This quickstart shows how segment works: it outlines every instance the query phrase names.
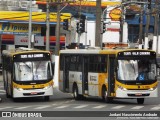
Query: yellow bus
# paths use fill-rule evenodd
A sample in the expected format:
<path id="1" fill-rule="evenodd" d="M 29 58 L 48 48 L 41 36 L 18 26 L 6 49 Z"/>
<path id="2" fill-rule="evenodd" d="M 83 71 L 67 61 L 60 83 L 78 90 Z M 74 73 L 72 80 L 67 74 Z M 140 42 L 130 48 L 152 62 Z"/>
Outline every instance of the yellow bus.
<path id="1" fill-rule="evenodd" d="M 19 49 L 7 50 L 3 50 L 2 55 L 2 65 L 3 65 L 2 69 L 4 83 L 4 87 L 6 91 L 6 97 L 12 97 L 14 101 L 18 99 L 16 98 L 27 97 L 31 97 L 44 96 L 44 100 L 48 101 L 51 95 L 53 95 L 53 74 L 52 70 L 51 57 L 50 52 L 46 51 L 39 50 L 26 48 L 17 48 Z"/>
<path id="2" fill-rule="evenodd" d="M 74 98 L 77 100 L 82 98 L 88 96 L 102 97 L 105 102 L 111 102 L 115 98 L 133 98 L 137 99 L 138 104 L 144 104 L 144 98 L 157 97 L 158 93 L 157 87 L 158 83 L 156 77 L 156 52 L 148 50 L 132 49 L 108 49 L 104 50 L 96 49 L 68 49 L 66 50 L 60 50 L 60 70 L 59 85 L 59 89 L 63 92 L 69 93 L 73 93 Z"/>

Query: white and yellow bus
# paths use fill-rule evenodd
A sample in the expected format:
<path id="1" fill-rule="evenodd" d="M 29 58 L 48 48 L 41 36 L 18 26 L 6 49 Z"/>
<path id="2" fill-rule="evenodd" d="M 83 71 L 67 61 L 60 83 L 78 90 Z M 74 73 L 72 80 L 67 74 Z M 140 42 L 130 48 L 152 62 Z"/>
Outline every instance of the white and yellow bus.
<path id="1" fill-rule="evenodd" d="M 105 102 L 111 102 L 115 98 L 133 98 L 137 99 L 137 104 L 144 104 L 144 98 L 157 97 L 158 93 L 157 87 L 158 83 L 156 77 L 156 52 L 148 50 L 130 49 L 124 49 L 120 50 L 116 49 L 101 50 L 95 49 L 69 49 L 67 50 L 60 50 L 60 70 L 59 85 L 59 89 L 63 92 L 69 93 L 73 93 L 73 95 L 76 100 L 81 98 L 85 96 L 93 96 L 102 97 Z"/>
<path id="2" fill-rule="evenodd" d="M 50 52 L 46 51 L 32 49 L 24 48 L 17 48 L 19 49 L 9 50 L 3 50 L 2 55 L 2 61 L 3 69 L 2 71 L 3 73 L 4 87 L 6 91 L 6 96 L 8 97 L 12 97 L 15 101 L 17 98 L 26 97 L 31 97 L 44 96 L 44 100 L 48 101 L 51 95 L 53 95 L 53 74 L 52 70 L 51 57 Z"/>

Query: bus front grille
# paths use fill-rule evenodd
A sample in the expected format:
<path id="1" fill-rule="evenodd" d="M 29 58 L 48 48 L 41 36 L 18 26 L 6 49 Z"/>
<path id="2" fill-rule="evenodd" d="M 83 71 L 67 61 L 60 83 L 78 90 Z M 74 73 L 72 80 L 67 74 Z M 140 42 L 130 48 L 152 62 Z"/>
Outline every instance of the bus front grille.
<path id="1" fill-rule="evenodd" d="M 151 94 L 148 93 L 144 94 L 140 94 L 139 93 L 135 94 L 126 94 L 129 96 L 149 96 Z"/>
<path id="2" fill-rule="evenodd" d="M 24 96 L 37 95 L 43 95 L 45 93 L 43 92 L 34 92 L 32 93 L 23 93 Z"/>

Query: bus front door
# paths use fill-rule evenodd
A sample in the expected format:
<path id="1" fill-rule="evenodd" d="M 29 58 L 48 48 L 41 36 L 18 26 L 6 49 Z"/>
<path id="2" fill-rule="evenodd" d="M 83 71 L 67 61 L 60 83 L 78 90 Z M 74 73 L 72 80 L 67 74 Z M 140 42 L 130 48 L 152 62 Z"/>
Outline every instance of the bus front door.
<path id="1" fill-rule="evenodd" d="M 63 72 L 64 70 L 63 74 L 63 78 L 64 82 L 63 80 L 64 84 L 63 83 L 64 87 L 63 85 L 63 91 L 68 92 L 69 92 L 69 72 L 70 62 L 70 58 L 66 56 L 64 58 L 64 68 Z"/>
<path id="2" fill-rule="evenodd" d="M 87 92 L 88 90 L 88 57 L 84 56 L 83 59 L 83 63 L 82 76 L 82 92 L 83 94 L 87 94 L 86 90 Z"/>
<path id="3" fill-rule="evenodd" d="M 109 97 L 113 96 L 115 84 L 114 70 L 115 68 L 115 55 L 109 55 L 109 59 L 108 72 L 108 97 Z"/>

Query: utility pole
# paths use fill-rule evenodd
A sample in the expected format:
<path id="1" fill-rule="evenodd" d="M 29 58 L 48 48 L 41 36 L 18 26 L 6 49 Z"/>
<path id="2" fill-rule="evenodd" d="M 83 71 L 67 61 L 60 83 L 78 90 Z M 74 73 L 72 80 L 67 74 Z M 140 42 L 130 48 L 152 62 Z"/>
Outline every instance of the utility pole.
<path id="1" fill-rule="evenodd" d="M 60 20 L 61 13 L 60 15 L 61 11 L 69 4 L 67 4 L 61 9 L 60 10 L 62 1 L 60 0 L 58 0 L 57 5 L 57 17 L 56 32 L 56 39 L 55 54 L 55 58 L 54 62 L 55 60 L 54 74 L 54 79 L 55 85 L 58 85 L 59 75 L 59 70 L 58 72 L 59 68 L 59 57 L 60 43 L 60 24 L 61 18 Z"/>
<path id="2" fill-rule="evenodd" d="M 79 18 L 79 22 L 78 25 L 80 23 L 81 15 L 81 0 L 80 0 L 79 13 L 78 12 Z M 80 30 L 78 30 L 78 47 L 79 49 L 80 42 L 80 38 L 81 34 Z M 79 26 L 80 28 L 80 25 Z M 77 25 L 77 27 L 78 27 L 78 26 Z"/>
<path id="3" fill-rule="evenodd" d="M 101 35 L 102 37 L 101 30 L 101 12 L 102 14 L 101 5 L 101 0 L 97 0 L 96 3 L 96 21 L 95 34 L 95 46 L 100 47 L 101 45 L 99 44 L 103 43 L 101 41 L 102 39 Z"/>
<path id="4" fill-rule="evenodd" d="M 158 40 L 157 42 L 158 30 L 158 2 L 159 4 L 158 0 L 156 0 L 155 3 L 155 11 L 154 18 L 155 16 L 154 23 L 154 32 L 153 41 L 152 50 L 156 51 L 157 53 L 157 44 Z"/>
<path id="5" fill-rule="evenodd" d="M 57 3 L 57 19 L 56 32 L 56 41 L 55 54 L 57 56 L 59 56 L 59 51 L 60 47 L 59 49 L 60 45 L 60 3 Z"/>
<path id="6" fill-rule="evenodd" d="M 28 34 L 28 48 L 33 48 L 32 44 L 33 46 L 32 41 L 32 0 L 30 0 L 29 4 L 30 2 L 29 7 L 29 27 L 28 31 L 29 29 Z"/>
<path id="7" fill-rule="evenodd" d="M 120 37 L 119 42 L 122 43 L 123 41 L 123 32 L 124 18 L 124 0 L 122 0 L 121 8 L 121 12 L 120 25 Z"/>
<path id="8" fill-rule="evenodd" d="M 155 15 L 154 28 L 154 36 L 157 36 L 157 32 L 158 26 L 157 27 L 158 15 L 158 0 L 156 0 L 155 5 Z"/>
<path id="9" fill-rule="evenodd" d="M 56 39 L 55 54 L 55 58 L 54 62 L 55 60 L 54 64 L 55 62 L 54 73 L 54 79 L 55 85 L 58 85 L 59 75 L 58 77 L 59 73 L 59 70 L 58 72 L 59 68 L 59 57 L 60 43 L 60 10 L 61 4 L 59 1 L 57 4 L 57 17 L 56 32 Z"/>
<path id="10" fill-rule="evenodd" d="M 146 21 L 146 28 L 145 28 L 145 43 L 144 43 L 144 49 L 148 49 L 149 45 L 148 43 L 149 43 L 149 40 L 148 39 L 149 26 L 150 26 L 150 12 L 151 12 L 151 0 L 150 0 L 150 2 L 148 2 L 147 13 L 146 13 L 146 16 L 147 16 L 147 21 Z M 149 1 L 149 0 L 148 0 Z"/>
<path id="11" fill-rule="evenodd" d="M 140 19 L 139 32 L 139 45 L 143 44 L 142 43 L 142 38 L 143 26 L 143 7 L 141 7 L 140 15 Z"/>
<path id="12" fill-rule="evenodd" d="M 50 7 L 49 3 L 50 5 L 50 0 L 47 0 L 46 9 L 47 9 L 46 12 L 46 50 L 49 51 L 50 49 Z"/>
<path id="13" fill-rule="evenodd" d="M 158 25 L 157 30 L 157 38 L 158 36 L 157 41 L 158 41 L 157 44 L 157 55 L 160 55 L 160 45 L 159 47 L 160 43 L 160 36 L 159 31 L 160 33 L 159 29 L 160 31 L 159 27 L 160 29 L 160 18 L 159 20 L 160 15 L 158 11 L 156 12 L 158 12 L 157 15 L 157 27 Z M 157 1 L 157 10 L 159 10 L 160 4 L 160 2 Z"/>
<path id="14" fill-rule="evenodd" d="M 57 17 L 56 30 L 56 41 L 55 52 L 55 56 L 59 56 L 60 44 L 60 26 L 61 18 L 60 20 L 61 12 L 68 4 L 66 4 L 62 9 L 61 6 L 62 1 L 60 0 L 59 1 L 58 3 L 57 1 Z"/>

